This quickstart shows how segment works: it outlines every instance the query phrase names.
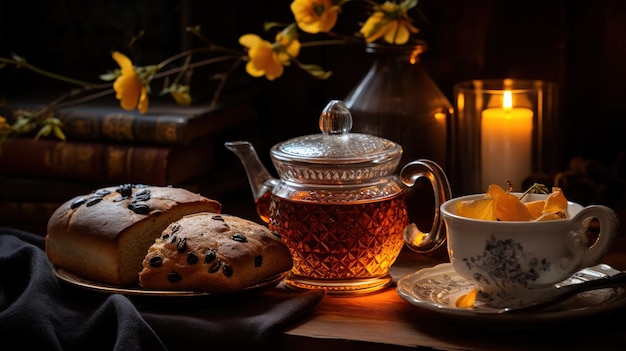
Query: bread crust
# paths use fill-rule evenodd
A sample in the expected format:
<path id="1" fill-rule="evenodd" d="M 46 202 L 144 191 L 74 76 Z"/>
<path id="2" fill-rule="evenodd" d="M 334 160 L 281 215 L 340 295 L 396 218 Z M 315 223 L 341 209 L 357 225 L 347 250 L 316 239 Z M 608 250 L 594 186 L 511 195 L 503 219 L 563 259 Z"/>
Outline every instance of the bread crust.
<path id="1" fill-rule="evenodd" d="M 138 282 L 138 273 L 141 269 L 141 263 L 149 247 L 168 224 L 188 214 L 206 211 L 221 212 L 221 206 L 219 202 L 181 188 L 124 184 L 119 186 L 102 188 L 91 193 L 68 200 L 53 213 L 48 222 L 46 240 L 46 251 L 49 261 L 54 265 L 77 275 L 83 278 L 115 286 L 136 286 Z"/>
<path id="2" fill-rule="evenodd" d="M 206 212 L 186 216 L 168 226 L 150 248 L 143 262 L 143 269 L 139 275 L 141 288 L 164 290 L 186 290 L 207 292 L 213 294 L 222 294 L 236 292 L 290 270 L 293 264 L 290 252 L 278 234 L 272 232 L 265 226 L 236 216 Z"/>

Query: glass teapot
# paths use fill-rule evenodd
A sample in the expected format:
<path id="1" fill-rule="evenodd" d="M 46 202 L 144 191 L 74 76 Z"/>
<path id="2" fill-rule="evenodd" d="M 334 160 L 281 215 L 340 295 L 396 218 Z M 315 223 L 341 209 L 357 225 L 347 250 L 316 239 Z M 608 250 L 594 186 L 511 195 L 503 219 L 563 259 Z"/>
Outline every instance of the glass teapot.
<path id="1" fill-rule="evenodd" d="M 330 293 L 360 293 L 376 291 L 389 285 L 392 281 L 388 271 L 397 258 L 404 244 L 414 251 L 421 253 L 433 251 L 445 242 L 445 227 L 439 216 L 439 206 L 451 197 L 449 182 L 442 169 L 435 162 L 424 159 L 412 161 L 402 168 L 399 177 L 394 174 L 402 154 L 402 146 L 389 140 L 371 135 L 350 132 L 352 121 L 351 113 L 341 100 L 331 100 L 318 118 L 321 133 L 294 138 L 275 145 L 270 150 L 271 159 L 280 177 L 275 179 L 262 164 L 252 145 L 245 141 L 226 142 L 225 146 L 239 157 L 243 164 L 251 186 L 258 214 L 271 230 L 280 235 L 291 251 L 294 265 L 284 281 L 288 287 L 296 289 L 323 289 Z M 406 191 L 422 176 L 431 182 L 435 196 L 435 216 L 430 233 L 422 233 L 414 223 L 410 225 L 405 202 Z"/>

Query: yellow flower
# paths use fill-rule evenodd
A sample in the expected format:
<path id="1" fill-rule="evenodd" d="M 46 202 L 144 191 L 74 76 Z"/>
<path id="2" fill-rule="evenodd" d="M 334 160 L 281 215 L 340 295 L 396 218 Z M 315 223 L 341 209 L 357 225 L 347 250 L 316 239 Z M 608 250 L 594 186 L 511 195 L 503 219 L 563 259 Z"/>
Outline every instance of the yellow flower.
<path id="1" fill-rule="evenodd" d="M 292 58 L 296 58 L 298 56 L 301 46 L 300 42 L 296 39 L 297 33 L 294 25 L 289 26 L 282 31 L 277 34 L 275 38 L 274 49 L 277 54 L 278 60 L 285 66 L 289 65 Z"/>
<path id="2" fill-rule="evenodd" d="M 116 97 L 120 102 L 121 107 L 126 110 L 133 110 L 137 107 L 141 113 L 146 113 L 148 109 L 148 95 L 146 86 L 145 86 L 134 68 L 131 60 L 122 53 L 115 51 L 112 55 L 114 60 L 117 62 L 121 69 L 121 74 L 114 83 L 113 87 L 116 92 Z"/>
<path id="3" fill-rule="evenodd" d="M 305 32 L 313 34 L 321 32 L 328 32 L 333 28 L 337 21 L 338 14 L 340 10 L 340 6 L 333 5 L 334 0 L 294 0 L 290 6 L 291 10 L 300 29 Z"/>
<path id="4" fill-rule="evenodd" d="M 289 65 L 292 58 L 298 57 L 300 47 L 300 42 L 292 35 L 292 31 L 287 29 L 277 34 L 274 44 L 262 39 L 258 36 L 254 34 L 246 34 L 240 37 L 239 42 L 242 46 L 248 48 L 248 55 L 249 59 L 246 68 L 247 73 L 254 77 L 259 77 L 264 76 L 269 80 L 273 80 L 281 76 L 284 71 L 284 66 Z"/>
<path id="5" fill-rule="evenodd" d="M 388 44 L 405 44 L 409 39 L 411 33 L 417 33 L 419 30 L 411 24 L 411 20 L 407 14 L 407 9 L 398 4 L 387 2 L 378 7 L 374 14 L 369 17 L 363 26 L 360 31 L 364 36 L 368 43 L 373 42 L 382 37 Z"/>

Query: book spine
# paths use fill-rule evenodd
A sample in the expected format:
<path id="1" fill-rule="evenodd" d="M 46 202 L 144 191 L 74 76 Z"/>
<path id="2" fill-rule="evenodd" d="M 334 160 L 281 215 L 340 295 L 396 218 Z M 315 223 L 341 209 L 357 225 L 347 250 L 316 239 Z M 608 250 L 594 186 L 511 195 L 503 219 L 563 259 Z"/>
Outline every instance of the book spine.
<path id="1" fill-rule="evenodd" d="M 63 123 L 62 128 L 68 140 L 75 141 L 96 141 L 132 144 L 178 146 L 176 145 L 189 146 L 199 139 L 245 125 L 254 123 L 258 114 L 251 103 L 252 91 L 244 91 L 224 99 L 217 105 L 195 105 L 184 107 L 166 103 L 150 105 L 150 112 L 143 114 L 137 111 L 127 111 L 122 109 L 117 105 L 111 105 L 111 101 L 89 103 L 63 108 L 55 111 L 55 116 Z M 45 107 L 45 103 L 29 101 L 17 101 L 8 108 L 8 112 L 0 110 L 6 116 L 17 117 L 16 110 L 22 109 L 35 111 Z"/>
<path id="2" fill-rule="evenodd" d="M 106 140 L 120 142 L 153 143 L 168 145 L 174 145 L 178 144 L 185 145 L 190 141 L 185 136 L 189 116 L 177 116 L 143 115 L 136 113 L 122 111 L 118 112 L 105 112 L 84 108 L 58 111 L 57 117 L 62 121 L 64 133 L 71 140 Z"/>
<path id="3" fill-rule="evenodd" d="M 55 113 L 62 122 L 64 131 L 69 140 L 93 140 L 122 142 L 138 144 L 181 145 L 188 146 L 199 138 L 221 131 L 227 128 L 232 128 L 256 118 L 256 113 L 250 103 L 251 92 L 244 92 L 226 99 L 216 106 L 203 105 L 184 107 L 169 105 L 159 105 L 151 106 L 149 114 L 142 114 L 137 111 L 126 111 L 116 107 L 94 106 L 86 105 L 63 108 Z"/>
<path id="4" fill-rule="evenodd" d="M 197 170 L 185 168 L 194 164 L 194 159 L 201 167 L 210 162 L 205 155 L 197 150 L 177 150 L 172 147 L 156 146 L 143 146 L 96 142 L 75 142 L 44 139 L 36 140 L 29 138 L 17 138 L 8 143 L 0 158 L 0 173 L 9 175 L 42 176 L 50 178 L 63 179 L 108 183 L 140 183 L 165 186 L 181 181 L 187 176 L 192 177 Z"/>

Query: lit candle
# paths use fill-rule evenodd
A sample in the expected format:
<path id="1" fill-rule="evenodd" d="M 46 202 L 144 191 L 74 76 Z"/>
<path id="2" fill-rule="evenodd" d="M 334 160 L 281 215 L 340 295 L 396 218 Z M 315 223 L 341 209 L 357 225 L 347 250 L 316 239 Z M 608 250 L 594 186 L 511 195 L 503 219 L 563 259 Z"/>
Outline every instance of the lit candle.
<path id="1" fill-rule="evenodd" d="M 522 181 L 531 174 L 532 164 L 531 156 L 532 144 L 533 111 L 527 108 L 513 108 L 512 103 L 512 93 L 508 90 L 504 92 L 502 108 L 489 108 L 482 111 L 481 133 L 482 179 L 483 188 L 485 192 L 490 184 L 497 184 L 506 189 L 506 180 L 511 180 L 514 191 L 522 191 Z"/>

